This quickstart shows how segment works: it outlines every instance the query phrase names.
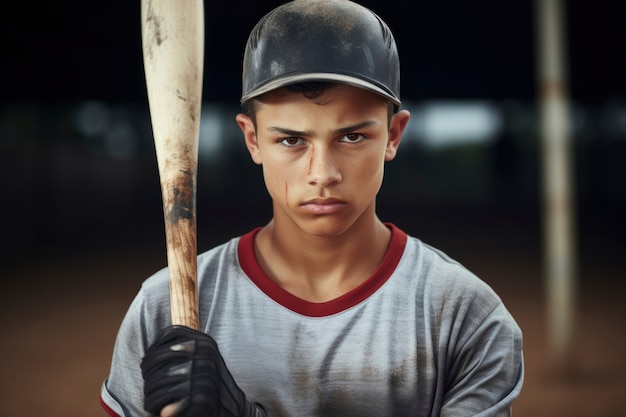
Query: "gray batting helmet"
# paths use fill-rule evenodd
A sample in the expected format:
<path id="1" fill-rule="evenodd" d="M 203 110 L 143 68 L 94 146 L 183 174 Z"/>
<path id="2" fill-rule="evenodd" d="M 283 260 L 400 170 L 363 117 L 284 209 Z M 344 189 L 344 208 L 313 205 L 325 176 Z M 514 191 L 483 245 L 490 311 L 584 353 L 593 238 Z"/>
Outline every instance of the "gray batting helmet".
<path id="1" fill-rule="evenodd" d="M 393 35 L 385 22 L 369 9 L 348 0 L 294 0 L 276 8 L 263 17 L 253 29 L 248 39 L 244 55 L 242 81 L 242 103 L 269 91 L 294 83 L 309 81 L 326 81 L 346 83 L 372 91 L 400 105 L 400 73 L 398 52 Z"/>

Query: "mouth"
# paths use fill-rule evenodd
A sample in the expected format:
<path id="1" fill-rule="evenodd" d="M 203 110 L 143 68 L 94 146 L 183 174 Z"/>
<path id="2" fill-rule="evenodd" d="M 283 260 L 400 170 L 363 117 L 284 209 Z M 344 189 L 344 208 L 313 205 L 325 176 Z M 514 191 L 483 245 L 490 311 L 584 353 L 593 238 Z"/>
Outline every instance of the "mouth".
<path id="1" fill-rule="evenodd" d="M 333 198 L 316 198 L 304 202 L 300 206 L 307 212 L 314 214 L 331 214 L 336 213 L 344 208 L 348 204 L 341 200 Z"/>

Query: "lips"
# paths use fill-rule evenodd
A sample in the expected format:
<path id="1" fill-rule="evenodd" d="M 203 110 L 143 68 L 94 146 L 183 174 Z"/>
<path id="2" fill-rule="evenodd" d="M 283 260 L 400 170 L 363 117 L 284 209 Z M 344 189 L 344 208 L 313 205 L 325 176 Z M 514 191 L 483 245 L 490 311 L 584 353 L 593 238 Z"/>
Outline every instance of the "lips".
<path id="1" fill-rule="evenodd" d="M 309 200 L 301 204 L 301 206 L 304 210 L 313 214 L 331 214 L 336 213 L 341 210 L 348 204 L 341 200 L 334 198 L 314 198 L 316 199 Z"/>

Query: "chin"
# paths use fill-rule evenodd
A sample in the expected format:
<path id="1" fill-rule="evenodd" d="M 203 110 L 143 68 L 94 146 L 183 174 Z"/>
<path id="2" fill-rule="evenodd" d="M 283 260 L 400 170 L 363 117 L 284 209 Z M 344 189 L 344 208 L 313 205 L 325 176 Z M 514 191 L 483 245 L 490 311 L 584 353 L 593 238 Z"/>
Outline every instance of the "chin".
<path id="1" fill-rule="evenodd" d="M 340 236 L 350 229 L 354 222 L 339 218 L 331 218 L 331 216 L 322 216 L 324 217 L 304 222 L 300 224 L 300 228 L 306 233 L 312 236 L 323 238 L 324 237 L 330 238 Z"/>

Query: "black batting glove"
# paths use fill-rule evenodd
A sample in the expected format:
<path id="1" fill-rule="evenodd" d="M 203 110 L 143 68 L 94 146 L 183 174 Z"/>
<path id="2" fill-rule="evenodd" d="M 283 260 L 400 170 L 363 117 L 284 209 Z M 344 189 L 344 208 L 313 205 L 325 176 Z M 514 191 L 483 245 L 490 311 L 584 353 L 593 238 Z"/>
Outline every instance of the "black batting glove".
<path id="1" fill-rule="evenodd" d="M 207 334 L 182 326 L 171 326 L 162 330 L 154 343 L 147 351 L 142 360 L 141 367 L 144 383 L 144 409 L 157 417 L 166 405 L 179 403 L 176 417 L 266 417 L 266 414 L 260 405 L 248 401 L 244 393 L 237 385 L 226 366 L 215 341 Z"/>

